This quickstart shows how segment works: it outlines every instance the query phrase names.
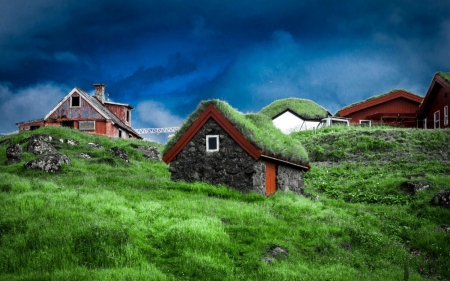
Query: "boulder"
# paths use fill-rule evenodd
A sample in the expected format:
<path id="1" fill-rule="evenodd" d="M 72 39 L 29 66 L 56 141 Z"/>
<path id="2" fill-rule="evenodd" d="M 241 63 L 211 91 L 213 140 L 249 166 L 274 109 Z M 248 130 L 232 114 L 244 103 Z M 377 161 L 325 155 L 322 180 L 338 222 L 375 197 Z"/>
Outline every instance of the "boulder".
<path id="1" fill-rule="evenodd" d="M 92 157 L 91 156 L 85 153 L 82 152 L 80 153 L 76 155 L 80 157 L 87 159 Z"/>
<path id="2" fill-rule="evenodd" d="M 30 169 L 39 169 L 48 173 L 58 171 L 63 163 L 68 164 L 70 164 L 70 159 L 67 155 L 61 154 L 47 154 L 40 156 L 34 160 L 28 162 L 24 164 L 25 168 Z"/>
<path id="3" fill-rule="evenodd" d="M 411 181 L 409 182 L 405 182 L 403 185 L 405 189 L 409 194 L 414 195 L 419 191 L 430 188 L 431 187 L 431 183 L 424 181 Z"/>
<path id="4" fill-rule="evenodd" d="M 128 156 L 125 150 L 119 147 L 114 147 L 109 150 L 109 151 L 116 156 L 122 159 L 126 162 L 129 163 Z"/>
<path id="5" fill-rule="evenodd" d="M 6 151 L 7 161 L 6 159 L 6 164 L 9 165 L 14 163 L 20 160 L 21 156 L 22 156 L 23 152 L 22 146 L 19 144 L 16 144 L 9 146 Z"/>
<path id="6" fill-rule="evenodd" d="M 450 209 L 450 189 L 446 189 L 439 192 L 439 193 L 435 195 L 431 201 L 431 204 L 436 206 L 440 206 L 445 208 Z"/>
<path id="7" fill-rule="evenodd" d="M 450 226 L 442 225 L 440 226 L 435 228 L 435 231 L 439 231 L 450 232 Z"/>
<path id="8" fill-rule="evenodd" d="M 289 255 L 288 250 L 279 246 L 276 245 L 272 247 L 268 254 L 269 255 L 265 257 L 264 256 L 262 260 L 268 263 L 272 263 L 273 259 L 277 258 L 286 257 Z"/>
<path id="9" fill-rule="evenodd" d="M 26 146 L 26 151 L 34 154 L 38 154 L 55 153 L 57 152 L 56 148 L 52 145 L 44 141 L 32 139 L 28 142 L 27 148 Z"/>
<path id="10" fill-rule="evenodd" d="M 20 140 L 20 144 L 22 144 L 26 142 L 29 142 L 34 140 L 46 142 L 50 142 L 54 139 L 53 138 L 51 135 L 43 134 L 34 134 L 29 137 L 24 139 L 21 142 Z"/>
<path id="11" fill-rule="evenodd" d="M 138 146 L 137 149 L 142 152 L 144 157 L 150 160 L 161 160 L 160 154 L 158 149 L 156 147 L 148 146 Z"/>
<path id="12" fill-rule="evenodd" d="M 105 148 L 100 144 L 96 143 L 87 143 L 87 147 L 88 146 L 95 149 L 101 149 Z"/>
<path id="13" fill-rule="evenodd" d="M 76 146 L 80 144 L 78 141 L 70 139 L 65 139 L 65 141 L 68 145 L 72 146 Z"/>

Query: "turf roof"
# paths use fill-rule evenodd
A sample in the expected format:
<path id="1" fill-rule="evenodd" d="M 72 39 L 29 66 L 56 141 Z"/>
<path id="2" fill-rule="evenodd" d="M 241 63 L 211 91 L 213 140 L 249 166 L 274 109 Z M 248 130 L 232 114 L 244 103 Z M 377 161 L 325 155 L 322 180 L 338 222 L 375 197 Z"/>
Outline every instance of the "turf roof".
<path id="1" fill-rule="evenodd" d="M 271 119 L 265 115 L 260 113 L 254 114 L 244 114 L 231 107 L 228 103 L 218 100 L 210 100 L 206 101 L 202 101 L 197 108 L 187 119 L 176 133 L 174 137 L 169 140 L 165 146 L 162 153 L 164 154 L 171 149 L 182 136 L 201 114 L 211 103 L 216 109 L 252 144 L 266 155 L 273 156 L 284 159 L 288 161 L 304 163 L 308 163 L 308 154 L 300 141 L 293 139 L 288 135 L 284 135 L 281 131 L 274 127 Z"/>
<path id="2" fill-rule="evenodd" d="M 394 89 L 390 91 L 389 92 L 374 96 L 372 96 L 364 100 L 353 103 L 349 105 L 345 106 L 338 110 L 335 116 L 339 116 L 338 113 L 340 111 L 344 109 L 352 107 L 378 98 L 391 94 L 395 92 L 401 91 L 414 95 L 418 97 L 423 98 L 422 96 L 418 95 L 403 89 Z"/>
<path id="3" fill-rule="evenodd" d="M 275 117 L 278 114 L 288 109 L 294 112 L 300 116 L 307 119 L 321 119 L 327 117 L 328 111 L 324 108 L 316 103 L 312 101 L 307 99 L 293 98 L 287 98 L 272 102 L 272 103 L 262 109 L 258 114 L 263 114 L 271 118 Z"/>
<path id="4" fill-rule="evenodd" d="M 442 78 L 448 82 L 449 84 L 450 82 L 450 73 L 448 73 L 438 72 L 437 74 Z"/>

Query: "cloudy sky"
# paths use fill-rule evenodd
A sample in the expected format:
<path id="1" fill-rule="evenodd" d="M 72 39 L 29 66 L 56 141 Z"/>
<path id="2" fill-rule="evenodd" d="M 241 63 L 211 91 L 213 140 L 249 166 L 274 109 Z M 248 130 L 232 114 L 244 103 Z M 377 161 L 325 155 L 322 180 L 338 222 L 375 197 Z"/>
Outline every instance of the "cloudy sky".
<path id="1" fill-rule="evenodd" d="M 315 101 L 333 113 L 347 104 L 400 87 L 424 96 L 435 71 L 450 72 L 450 1 L 433 0 L 429 1 L 353 1 L 259 0 L 222 1 L 210 0 L 146 0 L 96 0 L 65 1 L 61 0 L 0 0 L 0 134 L 16 130 L 16 122 L 42 118 L 75 86 L 92 93 L 94 83 L 104 83 L 110 100 L 134 105 L 133 124 L 134 128 L 177 126 L 193 111 L 201 100 L 215 98 L 225 100 L 242 112 L 257 111 L 274 100 L 290 97 L 306 98 Z"/>

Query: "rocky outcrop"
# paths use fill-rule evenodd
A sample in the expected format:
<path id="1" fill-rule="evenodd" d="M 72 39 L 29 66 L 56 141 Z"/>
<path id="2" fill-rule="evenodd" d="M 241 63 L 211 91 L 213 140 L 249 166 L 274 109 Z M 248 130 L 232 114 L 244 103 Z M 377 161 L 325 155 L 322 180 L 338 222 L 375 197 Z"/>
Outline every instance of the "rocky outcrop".
<path id="1" fill-rule="evenodd" d="M 123 148 L 115 147 L 114 147 L 109 150 L 109 151 L 116 156 L 120 158 L 126 162 L 128 163 L 129 162 L 127 153 L 126 152 Z"/>
<path id="2" fill-rule="evenodd" d="M 268 254 L 268 256 L 264 257 L 263 260 L 264 261 L 268 263 L 272 263 L 274 258 L 284 258 L 288 256 L 289 254 L 288 250 L 279 246 L 276 245 L 272 247 Z"/>
<path id="3" fill-rule="evenodd" d="M 51 135 L 43 134 L 34 134 L 29 137 L 22 140 L 20 143 L 21 144 L 35 140 L 36 141 L 50 142 L 54 139 L 53 138 Z"/>
<path id="4" fill-rule="evenodd" d="M 405 182 L 403 185 L 405 189 L 409 194 L 414 195 L 419 191 L 430 188 L 431 187 L 431 183 L 424 181 L 411 181 L 409 182 Z"/>
<path id="5" fill-rule="evenodd" d="M 81 143 L 75 140 L 69 139 L 68 138 L 64 140 L 68 145 L 72 146 L 76 146 L 80 144 Z"/>
<path id="6" fill-rule="evenodd" d="M 19 144 L 16 144 L 9 146 L 6 151 L 6 158 L 7 156 L 6 164 L 9 165 L 19 161 L 22 156 L 23 152 L 22 146 Z"/>
<path id="7" fill-rule="evenodd" d="M 450 209 L 450 189 L 446 189 L 439 192 L 439 193 L 434 196 L 431 202 L 432 205 L 439 206 L 449 209 Z"/>
<path id="8" fill-rule="evenodd" d="M 81 152 L 82 153 L 78 153 L 76 156 L 87 159 L 90 158 L 91 158 L 91 156 L 85 153 Z"/>
<path id="9" fill-rule="evenodd" d="M 28 162 L 24 164 L 25 168 L 30 169 L 36 169 L 44 171 L 48 173 L 52 173 L 59 170 L 63 163 L 68 164 L 70 164 L 70 159 L 67 155 L 61 154 L 47 154 L 40 156 L 34 160 Z"/>
<path id="10" fill-rule="evenodd" d="M 87 143 L 87 147 L 88 146 L 95 149 L 103 149 L 104 147 L 100 144 L 92 142 L 93 143 Z"/>
<path id="11" fill-rule="evenodd" d="M 56 148 L 51 145 L 51 144 L 41 140 L 37 139 L 30 139 L 26 148 L 26 151 L 34 154 L 38 154 L 55 153 L 57 152 Z"/>
<path id="12" fill-rule="evenodd" d="M 138 146 L 137 149 L 138 150 L 142 152 L 144 157 L 147 159 L 152 160 L 161 160 L 160 154 L 158 149 L 156 147 L 148 146 Z"/>

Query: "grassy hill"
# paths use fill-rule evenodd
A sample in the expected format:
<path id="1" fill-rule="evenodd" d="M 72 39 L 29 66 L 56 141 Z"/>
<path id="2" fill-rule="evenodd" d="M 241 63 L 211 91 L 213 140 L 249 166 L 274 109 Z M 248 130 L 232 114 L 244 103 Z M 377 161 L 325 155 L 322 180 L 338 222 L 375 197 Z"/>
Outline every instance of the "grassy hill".
<path id="1" fill-rule="evenodd" d="M 294 134 L 309 151 L 312 168 L 305 176 L 306 191 L 313 193 L 311 198 L 280 192 L 268 198 L 254 194 L 242 194 L 224 186 L 218 187 L 200 183 L 171 182 L 167 164 L 153 160 L 146 160 L 136 148 L 140 145 L 159 145 L 143 141 L 116 139 L 87 135 L 74 130 L 57 128 L 45 128 L 0 138 L 0 280 L 404 280 L 450 280 L 450 233 L 435 229 L 450 222 L 450 210 L 429 205 L 432 196 L 441 189 L 449 188 L 450 165 L 441 161 L 449 156 L 449 131 L 368 130 L 324 129 L 313 135 L 311 131 Z M 59 151 L 71 157 L 71 165 L 65 165 L 55 174 L 25 170 L 22 164 L 36 157 L 25 152 L 22 162 L 5 166 L 7 143 L 17 143 L 32 133 L 47 133 L 59 138 L 69 138 L 82 142 L 78 147 L 58 143 Z M 431 188 L 411 197 L 401 188 L 408 175 L 426 173 L 419 179 L 431 182 Z M 113 146 L 123 147 L 129 155 L 129 164 L 107 152 Z M 105 149 L 96 150 L 86 146 L 86 142 L 99 142 Z M 406 156 L 425 145 L 424 157 L 417 159 L 419 152 Z M 76 156 L 81 152 L 88 152 L 94 158 L 86 159 Z M 284 249 L 283 254 L 275 255 L 278 248 Z M 342 147 L 341 139 L 350 144 Z"/>

